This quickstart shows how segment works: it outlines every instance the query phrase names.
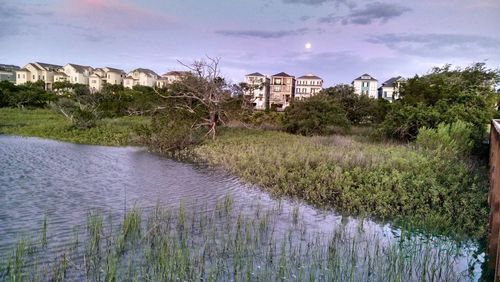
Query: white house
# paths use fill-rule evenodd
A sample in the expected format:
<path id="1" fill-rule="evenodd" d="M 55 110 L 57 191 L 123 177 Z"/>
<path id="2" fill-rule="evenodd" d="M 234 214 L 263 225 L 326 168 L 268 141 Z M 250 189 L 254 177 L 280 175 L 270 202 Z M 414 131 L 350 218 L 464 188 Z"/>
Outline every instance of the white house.
<path id="1" fill-rule="evenodd" d="M 104 84 L 118 85 L 122 84 L 125 77 L 125 72 L 120 69 L 107 67 L 103 68 L 98 68 L 94 70 L 89 79 L 89 85 L 90 91 L 94 93 L 102 90 Z"/>
<path id="2" fill-rule="evenodd" d="M 366 95 L 370 97 L 371 98 L 378 98 L 378 81 L 370 75 L 368 74 L 364 74 L 354 80 L 353 80 L 352 84 L 354 88 L 355 93 L 359 95 Z"/>
<path id="3" fill-rule="evenodd" d="M 24 84 L 28 82 L 32 82 L 43 81 L 45 84 L 45 89 L 52 89 L 52 85 L 54 81 L 54 74 L 59 71 L 62 71 L 63 66 L 50 64 L 45 63 L 35 62 L 33 63 L 29 63 L 22 68 L 16 72 L 16 85 Z"/>
<path id="4" fill-rule="evenodd" d="M 295 94 L 295 99 L 301 100 L 307 98 L 311 97 L 319 93 L 323 88 L 323 79 L 319 77 L 312 74 L 307 74 L 296 79 Z"/>
<path id="5" fill-rule="evenodd" d="M 126 76 L 123 81 L 124 87 L 131 88 L 136 85 L 146 86 L 150 87 L 154 87 L 156 85 L 156 81 L 159 77 L 159 75 L 150 69 L 139 68 L 132 71 L 127 74 L 127 78 Z"/>
<path id="6" fill-rule="evenodd" d="M 399 98 L 399 93 L 401 85 L 404 81 L 404 79 L 400 76 L 396 76 L 398 77 L 393 77 L 383 83 L 382 83 L 381 87 L 378 88 L 378 97 L 392 102 L 393 101 Z"/>
<path id="7" fill-rule="evenodd" d="M 244 83 L 249 87 L 244 91 L 244 95 L 249 96 L 253 105 L 255 110 L 263 110 L 267 109 L 269 104 L 270 88 L 270 79 L 264 75 L 258 72 L 254 72 L 256 73 L 246 74 Z"/>
<path id="8" fill-rule="evenodd" d="M 89 85 L 89 78 L 93 70 L 93 68 L 89 66 L 85 66 L 74 64 L 67 64 L 63 67 L 63 71 L 67 76 L 67 80 L 72 83 L 75 84 L 80 84 Z"/>
<path id="9" fill-rule="evenodd" d="M 159 88 L 163 88 L 170 84 L 183 78 L 191 74 L 190 72 L 184 71 L 171 71 L 164 74 L 159 78 L 157 79 L 156 83 L 156 87 Z"/>

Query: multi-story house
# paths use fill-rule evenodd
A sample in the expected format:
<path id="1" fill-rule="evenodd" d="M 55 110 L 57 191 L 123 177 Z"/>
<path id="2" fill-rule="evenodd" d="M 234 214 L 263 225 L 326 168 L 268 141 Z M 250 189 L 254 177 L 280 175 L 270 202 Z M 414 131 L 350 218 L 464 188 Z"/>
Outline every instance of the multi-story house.
<path id="1" fill-rule="evenodd" d="M 396 76 L 398 77 L 393 77 L 383 83 L 382 83 L 381 87 L 378 88 L 378 97 L 382 99 L 385 99 L 391 102 L 399 98 L 399 94 L 401 85 L 404 81 L 404 79 L 400 76 Z"/>
<path id="2" fill-rule="evenodd" d="M 146 86 L 150 87 L 154 87 L 156 85 L 156 81 L 159 77 L 159 75 L 150 69 L 139 68 L 134 70 L 127 74 L 127 77 L 124 78 L 124 87 L 131 88 L 136 85 Z"/>
<path id="3" fill-rule="evenodd" d="M 15 83 L 16 79 L 16 71 L 17 71 L 21 70 L 19 66 L 11 65 L 0 64 L 0 81 L 9 81 Z"/>
<path id="4" fill-rule="evenodd" d="M 63 72 L 67 75 L 67 81 L 68 81 L 73 84 L 80 84 L 89 85 L 89 78 L 93 70 L 93 68 L 89 66 L 84 66 L 75 64 L 71 64 L 67 63 L 63 68 Z"/>
<path id="5" fill-rule="evenodd" d="M 293 98 L 295 91 L 295 77 L 283 72 L 271 76 L 270 99 L 269 103 L 271 108 L 274 108 L 279 111 L 283 111 L 287 107 L 289 106 L 290 102 Z"/>
<path id="6" fill-rule="evenodd" d="M 157 79 L 156 83 L 156 87 L 159 88 L 163 88 L 172 83 L 180 80 L 191 74 L 191 72 L 185 71 L 171 71 L 164 74 L 159 78 Z"/>
<path id="7" fill-rule="evenodd" d="M 323 79 L 319 77 L 312 74 L 307 74 L 296 79 L 295 92 L 295 99 L 301 100 L 307 98 L 311 97 L 319 93 L 323 88 Z"/>
<path id="8" fill-rule="evenodd" d="M 52 85 L 54 81 L 54 74 L 59 71 L 62 71 L 63 67 L 59 65 L 48 64 L 46 63 L 34 62 L 36 63 L 29 63 L 22 68 L 16 72 L 16 85 L 25 84 L 23 83 L 32 82 L 43 81 L 45 84 L 45 89 L 52 89 Z"/>
<path id="9" fill-rule="evenodd" d="M 363 74 L 363 75 L 355 79 L 352 83 L 352 84 L 354 88 L 354 92 L 359 95 L 366 95 L 371 98 L 378 98 L 378 80 L 377 80 L 368 74 Z"/>
<path id="10" fill-rule="evenodd" d="M 253 106 L 257 110 L 265 110 L 269 107 L 270 87 L 270 79 L 264 75 L 258 72 L 254 72 L 245 76 L 245 82 L 246 86 L 243 94 L 249 97 Z"/>
<path id="11" fill-rule="evenodd" d="M 107 67 L 103 68 L 99 68 L 95 69 L 91 75 L 90 74 L 89 85 L 90 91 L 93 93 L 101 91 L 104 85 L 105 84 L 118 85 L 122 84 L 126 75 L 124 71 L 120 69 Z"/>

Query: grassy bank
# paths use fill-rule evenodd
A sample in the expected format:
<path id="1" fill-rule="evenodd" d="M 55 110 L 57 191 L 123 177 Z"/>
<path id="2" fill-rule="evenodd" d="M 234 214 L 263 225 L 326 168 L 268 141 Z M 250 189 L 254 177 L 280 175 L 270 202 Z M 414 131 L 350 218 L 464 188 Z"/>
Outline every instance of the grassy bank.
<path id="1" fill-rule="evenodd" d="M 206 161 L 213 165 L 217 165 L 251 183 L 257 184 L 273 194 L 280 196 L 289 196 L 303 199 L 310 203 L 349 214 L 359 214 L 388 219 L 393 219 L 410 226 L 448 233 L 479 237 L 485 234 L 488 213 L 487 202 L 488 183 L 486 169 L 467 159 L 446 157 L 405 145 L 373 143 L 356 141 L 349 136 L 305 137 L 276 132 L 239 129 L 226 130 L 218 139 L 192 149 L 198 160 Z"/>
<path id="2" fill-rule="evenodd" d="M 61 115 L 54 112 L 48 109 L 43 109 L 27 110 L 7 108 L 0 108 L 0 134 L 8 134 L 24 136 L 31 136 L 57 140 L 83 144 L 106 145 L 116 146 L 123 145 L 137 145 L 139 140 L 134 128 L 140 125 L 148 124 L 149 119 L 140 117 L 125 117 L 101 120 L 96 127 L 88 129 L 80 129 L 72 128 L 70 122 Z"/>
<path id="3" fill-rule="evenodd" d="M 134 208 L 124 215 L 119 225 L 101 214 L 94 212 L 88 213 L 87 224 L 74 229 L 74 237 L 61 247 L 57 247 L 57 239 L 46 235 L 50 225 L 50 218 L 44 220 L 44 227 L 33 238 L 41 238 L 37 240 L 20 239 L 0 268 L 0 279 L 7 281 L 229 281 L 470 281 L 477 277 L 468 269 L 467 258 L 463 256 L 459 245 L 438 238 L 430 239 L 415 237 L 408 234 L 392 239 L 375 234 L 360 221 L 354 229 L 341 224 L 330 234 L 308 232 L 307 227 L 301 224 L 300 210 L 284 210 L 279 206 L 263 208 L 258 206 L 246 215 L 233 208 L 231 198 L 227 197 L 214 207 L 186 210 L 183 204 L 176 210 L 158 207 L 146 213 Z"/>

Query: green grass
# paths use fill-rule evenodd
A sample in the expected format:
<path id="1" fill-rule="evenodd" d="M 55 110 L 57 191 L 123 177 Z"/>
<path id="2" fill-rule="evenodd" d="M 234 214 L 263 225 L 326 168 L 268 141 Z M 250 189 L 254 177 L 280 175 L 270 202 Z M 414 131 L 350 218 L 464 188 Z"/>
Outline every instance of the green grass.
<path id="1" fill-rule="evenodd" d="M 488 189 L 487 170 L 469 159 L 458 157 L 447 157 L 409 145 L 363 142 L 361 138 L 355 138 L 347 136 L 305 137 L 278 132 L 241 129 L 227 129 L 214 141 L 208 141 L 203 145 L 194 148 L 188 153 L 194 154 L 196 160 L 219 166 L 251 183 L 256 184 L 277 196 L 289 196 L 302 199 L 312 204 L 348 214 L 356 214 L 392 220 L 410 226 L 454 235 L 480 237 L 485 235 L 488 215 L 487 198 Z"/>
<path id="2" fill-rule="evenodd" d="M 138 126 L 145 125 L 149 123 L 149 118 L 139 117 L 124 117 L 101 120 L 96 127 L 88 129 L 80 129 L 72 128 L 70 122 L 61 115 L 49 109 L 39 109 L 29 110 L 5 108 L 0 108 L 0 133 L 13 135 L 38 137 L 82 144 L 105 145 L 115 146 L 126 145 L 138 145 L 140 140 L 134 129 Z"/>
<path id="3" fill-rule="evenodd" d="M 358 227 L 352 228 L 340 223 L 328 234 L 308 231 L 307 226 L 290 219 L 295 217 L 302 218 L 298 211 L 293 212 L 274 206 L 263 208 L 253 206 L 243 215 L 239 209 L 233 209 L 228 198 L 206 211 L 194 208 L 187 213 L 181 203 L 178 211 L 158 206 L 145 212 L 138 209 L 131 210 L 124 217 L 118 228 L 113 228 L 113 222 L 94 212 L 89 214 L 84 240 L 78 246 L 65 248 L 53 253 L 52 239 L 59 243 L 59 238 L 49 238 L 48 245 L 34 245 L 22 238 L 12 249 L 0 271 L 0 280 L 7 281 L 240 281 L 471 281 L 478 277 L 467 268 L 470 257 L 464 256 L 462 246 L 446 239 L 416 236 L 406 233 L 391 239 L 364 226 L 362 221 L 357 222 Z M 132 225 L 136 236 L 126 236 Z M 131 221 L 140 223 L 130 225 Z"/>

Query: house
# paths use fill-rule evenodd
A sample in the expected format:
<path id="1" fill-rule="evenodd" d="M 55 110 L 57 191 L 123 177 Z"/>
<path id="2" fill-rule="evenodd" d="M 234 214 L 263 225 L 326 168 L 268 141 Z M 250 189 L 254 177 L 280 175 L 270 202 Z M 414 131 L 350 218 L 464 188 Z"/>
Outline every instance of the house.
<path id="1" fill-rule="evenodd" d="M 319 77 L 312 74 L 307 74 L 297 78 L 295 88 L 295 99 L 301 100 L 315 95 L 319 93 L 323 88 L 323 79 Z"/>
<path id="2" fill-rule="evenodd" d="M 126 75 L 124 71 L 120 69 L 106 67 L 104 68 L 96 68 L 90 76 L 89 79 L 89 87 L 91 92 L 93 93 L 101 91 L 105 83 L 106 84 L 117 85 L 121 85 Z"/>
<path id="3" fill-rule="evenodd" d="M 159 75 L 150 69 L 138 68 L 128 73 L 126 77 L 125 77 L 123 81 L 124 87 L 132 89 L 134 85 L 139 85 L 143 86 L 154 87 L 159 77 Z"/>
<path id="4" fill-rule="evenodd" d="M 43 81 L 45 84 L 45 89 L 52 89 L 52 85 L 54 81 L 54 73 L 62 71 L 63 67 L 58 65 L 36 62 L 33 63 L 29 63 L 22 68 L 16 72 L 16 85 L 25 84 L 23 83 L 32 82 Z"/>
<path id="5" fill-rule="evenodd" d="M 56 71 L 58 72 L 54 72 L 54 82 L 63 82 L 68 81 L 69 83 L 69 77 L 66 73 L 61 71 Z"/>
<path id="6" fill-rule="evenodd" d="M 250 98 L 253 105 L 254 109 L 259 110 L 265 110 L 269 107 L 270 85 L 270 79 L 264 75 L 258 72 L 254 72 L 256 73 L 246 74 L 244 82 L 247 86 L 243 93 Z"/>
<path id="7" fill-rule="evenodd" d="M 189 75 L 191 75 L 191 73 L 187 71 L 171 71 L 162 75 L 156 82 L 156 87 L 159 88 L 163 88 L 172 83 L 176 81 L 178 81 L 185 77 Z"/>
<path id="8" fill-rule="evenodd" d="M 354 88 L 354 92 L 359 95 L 366 95 L 371 98 L 378 98 L 378 90 L 377 92 L 378 84 L 378 80 L 372 77 L 372 76 L 368 74 L 364 74 L 354 80 L 353 80 L 352 84 Z"/>
<path id="9" fill-rule="evenodd" d="M 393 77 L 383 83 L 382 83 L 381 87 L 378 88 L 378 98 L 385 99 L 392 102 L 394 100 L 398 99 L 399 97 L 399 93 L 401 85 L 404 81 L 404 79 L 400 76 L 396 76 L 398 77 Z"/>
<path id="10" fill-rule="evenodd" d="M 73 84 L 80 84 L 89 85 L 89 78 L 93 70 L 93 68 L 89 66 L 85 66 L 74 64 L 67 64 L 63 67 L 63 71 L 67 76 L 67 81 L 68 81 Z"/>
<path id="11" fill-rule="evenodd" d="M 0 81 L 9 81 L 15 83 L 16 79 L 16 71 L 20 70 L 20 68 L 19 66 L 11 65 L 0 64 Z"/>
<path id="12" fill-rule="evenodd" d="M 281 72 L 271 76 L 270 99 L 269 103 L 271 108 L 274 108 L 279 111 L 283 111 L 287 107 L 288 107 L 294 95 L 295 91 L 295 77 L 283 72 Z"/>

